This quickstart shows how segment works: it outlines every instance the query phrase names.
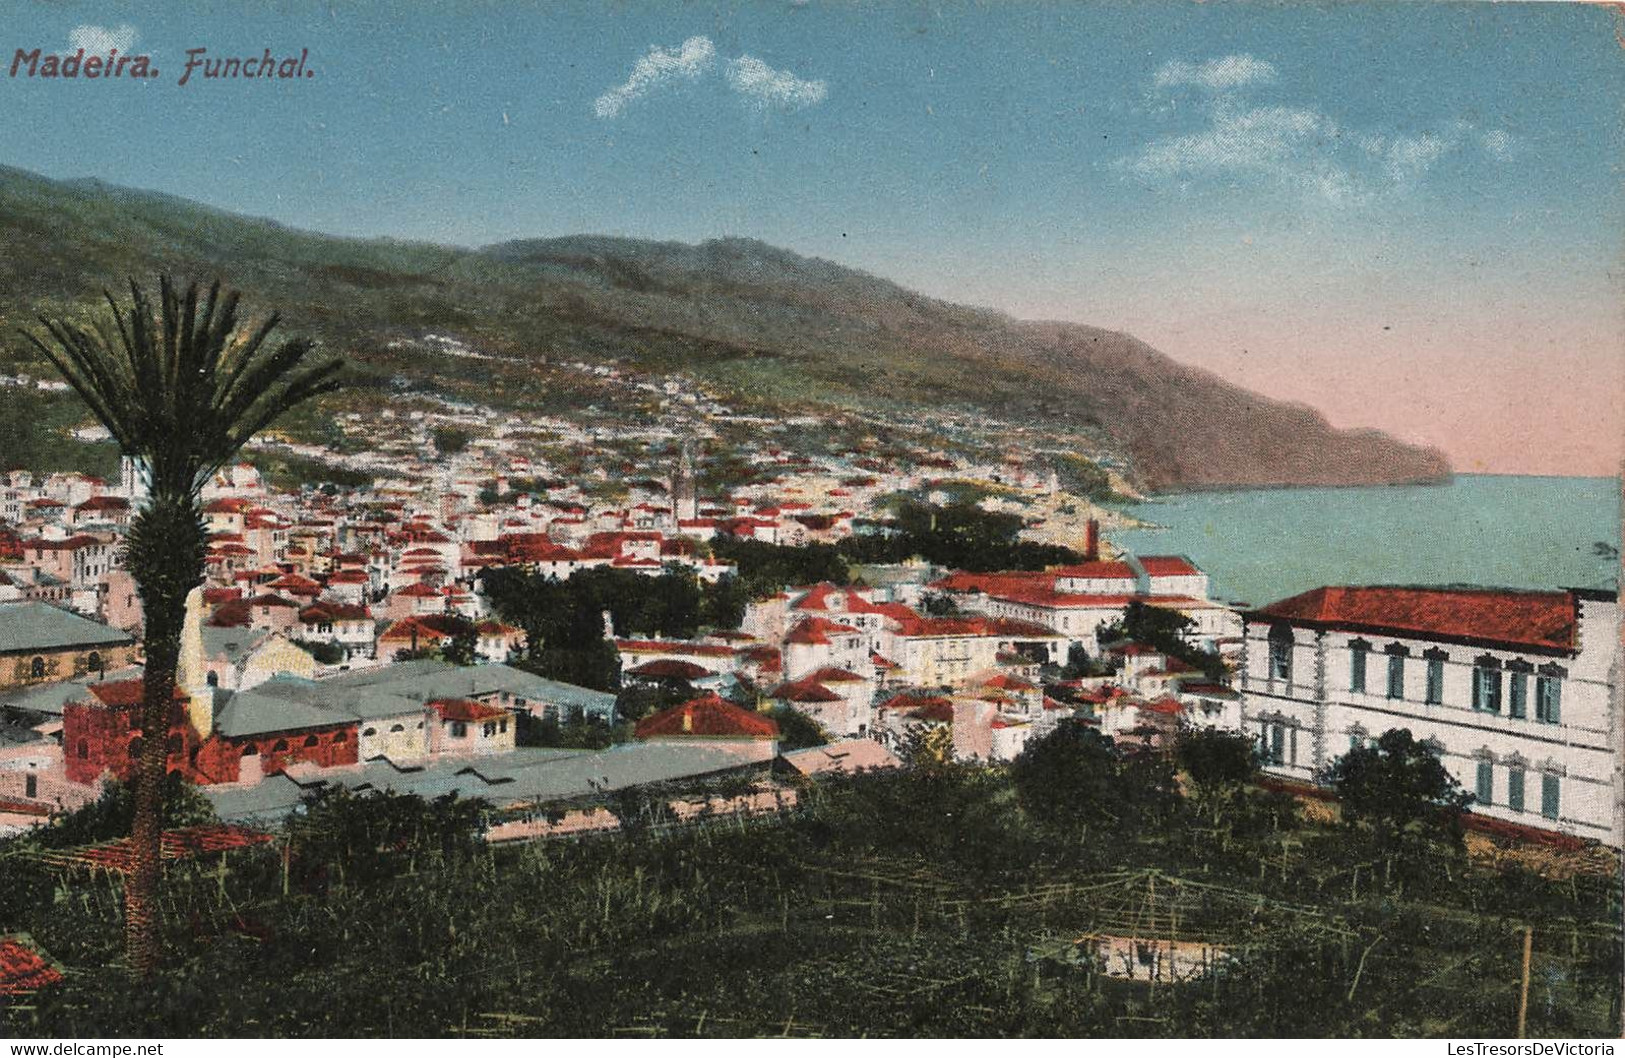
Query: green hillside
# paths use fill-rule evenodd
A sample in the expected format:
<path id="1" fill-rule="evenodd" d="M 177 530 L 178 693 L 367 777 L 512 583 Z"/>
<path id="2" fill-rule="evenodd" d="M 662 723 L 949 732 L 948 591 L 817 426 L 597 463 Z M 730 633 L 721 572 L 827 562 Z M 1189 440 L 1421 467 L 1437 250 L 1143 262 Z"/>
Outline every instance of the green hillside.
<path id="1" fill-rule="evenodd" d="M 362 388 L 337 402 L 376 401 L 375 391 L 431 390 L 516 410 L 561 410 L 613 399 L 584 374 L 557 370 L 559 362 L 616 363 L 633 370 L 682 374 L 702 381 L 737 406 L 764 411 L 845 408 L 905 417 L 919 409 L 951 409 L 1088 436 L 1131 461 L 1138 482 L 1150 489 L 1249 484 L 1366 483 L 1437 478 L 1449 473 L 1442 457 L 1370 432 L 1332 430 L 1312 409 L 1270 401 L 1170 359 L 1129 336 L 1078 325 L 1028 322 L 927 298 L 873 276 L 745 239 L 714 240 L 697 246 L 586 236 L 507 243 L 476 250 L 395 241 L 342 239 L 303 232 L 164 196 L 87 181 L 55 181 L 0 167 L 0 237 L 15 251 L 0 258 L 0 322 L 10 334 L 41 312 L 73 311 L 94 304 L 103 288 L 165 270 L 196 277 L 223 276 L 256 307 L 278 307 L 291 331 L 313 335 L 354 362 Z M 413 341 L 428 333 L 453 336 L 508 362 L 439 356 Z M 0 373 L 31 360 L 18 341 L 0 353 Z"/>

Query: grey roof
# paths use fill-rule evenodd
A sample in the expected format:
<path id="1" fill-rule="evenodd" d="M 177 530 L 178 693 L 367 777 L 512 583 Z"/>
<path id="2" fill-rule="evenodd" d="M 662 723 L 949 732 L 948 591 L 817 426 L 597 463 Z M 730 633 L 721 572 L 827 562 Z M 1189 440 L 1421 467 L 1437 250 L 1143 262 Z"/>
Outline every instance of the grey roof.
<path id="1" fill-rule="evenodd" d="M 460 666 L 434 659 L 421 659 L 354 671 L 326 678 L 321 683 L 335 687 L 373 687 L 422 701 L 443 698 L 478 696 L 502 691 L 537 702 L 604 715 L 613 713 L 615 695 L 544 678 L 510 665 L 495 663 Z"/>
<path id="2" fill-rule="evenodd" d="M 13 689 L 0 694 L 0 708 L 13 709 L 47 715 L 62 716 L 66 703 L 83 698 L 90 683 L 99 682 L 98 678 L 87 675 L 76 679 Z M 101 675 L 100 680 L 111 681 L 142 678 L 143 669 L 137 665 Z"/>
<path id="3" fill-rule="evenodd" d="M 438 660 L 423 659 L 349 672 L 315 681 L 284 674 L 231 696 L 216 712 L 216 730 L 231 738 L 342 722 L 353 719 L 367 720 L 421 713 L 428 701 L 443 698 L 481 696 L 503 691 L 532 701 L 609 716 L 614 712 L 615 696 L 547 679 L 504 664 L 486 664 L 462 667 Z"/>
<path id="4" fill-rule="evenodd" d="M 102 646 L 131 645 L 136 641 L 130 634 L 43 602 L 26 601 L 0 604 L 0 653 L 40 652 Z"/>
<path id="5" fill-rule="evenodd" d="M 214 727 L 218 733 L 227 737 L 239 737 L 320 727 L 353 722 L 355 716 L 299 697 L 264 692 L 258 687 L 246 691 L 217 695 L 217 700 L 224 698 L 224 704 L 215 710 Z"/>
<path id="6" fill-rule="evenodd" d="M 243 660 L 271 634 L 269 630 L 252 628 L 205 626 L 202 630 L 202 640 L 205 656 L 211 658 L 223 654 L 231 664 L 235 665 Z"/>
<path id="7" fill-rule="evenodd" d="M 357 791 L 382 790 L 431 798 L 453 793 L 462 798 L 481 798 L 500 805 L 522 802 L 546 803 L 590 797 L 607 791 L 651 783 L 698 777 L 768 762 L 774 756 L 770 744 L 691 744 L 672 742 L 622 744 L 599 752 L 528 748 L 490 756 L 444 759 L 421 767 L 399 766 L 381 759 L 350 767 L 295 771 L 294 775 L 278 774 L 252 786 L 213 786 L 201 788 L 223 820 L 273 822 L 283 819 L 307 793 L 331 784 Z"/>
<path id="8" fill-rule="evenodd" d="M 254 693 L 289 699 L 363 720 L 394 717 L 423 712 L 425 706 L 422 700 L 402 694 L 388 686 L 356 686 L 339 683 L 331 679 L 311 680 L 287 674 L 279 674 L 251 689 Z"/>

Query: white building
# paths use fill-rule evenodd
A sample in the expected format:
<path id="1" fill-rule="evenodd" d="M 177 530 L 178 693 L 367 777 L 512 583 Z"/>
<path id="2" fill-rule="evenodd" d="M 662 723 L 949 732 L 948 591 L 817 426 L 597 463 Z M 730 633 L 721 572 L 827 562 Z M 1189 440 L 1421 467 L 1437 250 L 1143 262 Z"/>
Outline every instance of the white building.
<path id="1" fill-rule="evenodd" d="M 1490 589 L 1325 586 L 1246 614 L 1244 665 L 1240 681 L 1243 730 L 1261 741 L 1272 773 L 1313 780 L 1342 753 L 1393 728 L 1403 728 L 1437 748 L 1448 770 L 1475 799 L 1472 813 L 1619 844 L 1621 835 L 1615 800 L 1619 615 L 1616 595 L 1591 589 L 1537 592 Z"/>

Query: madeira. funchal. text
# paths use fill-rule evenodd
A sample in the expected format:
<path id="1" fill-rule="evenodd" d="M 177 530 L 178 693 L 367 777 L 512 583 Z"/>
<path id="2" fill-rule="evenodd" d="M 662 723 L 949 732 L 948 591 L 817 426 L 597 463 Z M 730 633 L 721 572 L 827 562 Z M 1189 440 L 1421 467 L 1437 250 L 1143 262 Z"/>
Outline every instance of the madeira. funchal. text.
<path id="1" fill-rule="evenodd" d="M 156 78 L 159 74 L 149 55 L 122 55 L 114 48 L 106 54 L 88 54 L 81 48 L 70 54 L 43 53 L 39 48 L 28 50 L 16 48 L 10 67 L 10 76 L 46 79 L 80 79 L 125 78 L 140 80 Z M 314 71 L 307 67 L 308 49 L 301 49 L 298 55 L 274 56 L 268 47 L 258 56 L 210 58 L 205 47 L 185 49 L 186 64 L 176 84 L 183 86 L 194 80 L 282 79 L 287 80 L 315 77 Z"/>

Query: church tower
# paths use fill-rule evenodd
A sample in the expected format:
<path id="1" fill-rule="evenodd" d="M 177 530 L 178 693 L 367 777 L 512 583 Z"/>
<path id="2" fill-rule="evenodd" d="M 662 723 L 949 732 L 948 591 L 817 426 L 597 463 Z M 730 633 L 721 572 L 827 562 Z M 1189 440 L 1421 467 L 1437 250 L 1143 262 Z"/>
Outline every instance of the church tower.
<path id="1" fill-rule="evenodd" d="M 681 447 L 678 465 L 670 480 L 671 495 L 674 517 L 679 520 L 690 520 L 697 517 L 697 502 L 693 463 L 692 442 L 684 441 Z"/>

